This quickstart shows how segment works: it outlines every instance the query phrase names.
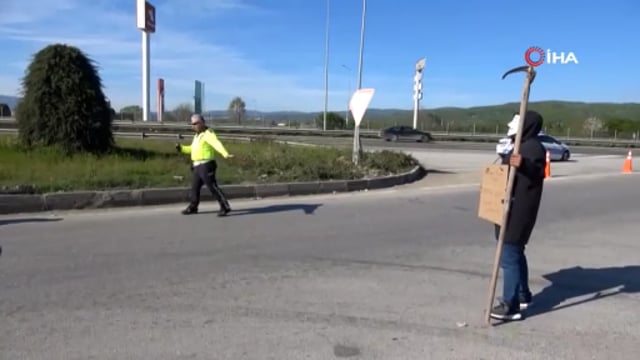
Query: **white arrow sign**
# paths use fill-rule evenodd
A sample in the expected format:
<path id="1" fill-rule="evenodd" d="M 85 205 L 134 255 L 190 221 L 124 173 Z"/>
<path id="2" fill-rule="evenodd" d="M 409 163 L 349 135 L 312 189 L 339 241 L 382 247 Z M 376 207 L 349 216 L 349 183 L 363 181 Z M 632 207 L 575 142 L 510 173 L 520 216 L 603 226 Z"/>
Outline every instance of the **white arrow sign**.
<path id="1" fill-rule="evenodd" d="M 355 126 L 359 126 L 363 118 L 368 107 L 375 92 L 374 88 L 368 88 L 366 89 L 360 89 L 354 92 L 349 104 L 349 108 L 353 116 L 354 120 Z"/>

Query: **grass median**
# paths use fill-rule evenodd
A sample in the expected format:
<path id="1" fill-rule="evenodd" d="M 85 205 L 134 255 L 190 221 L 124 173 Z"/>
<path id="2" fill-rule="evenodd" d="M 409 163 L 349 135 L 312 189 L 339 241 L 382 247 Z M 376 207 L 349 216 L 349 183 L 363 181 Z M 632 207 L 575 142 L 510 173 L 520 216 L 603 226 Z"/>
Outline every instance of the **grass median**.
<path id="1" fill-rule="evenodd" d="M 111 153 L 100 157 L 84 154 L 68 157 L 52 148 L 43 148 L 28 150 L 18 147 L 15 136 L 1 135 L 0 140 L 0 188 L 5 192 L 25 192 L 38 193 L 62 191 L 123 189 L 189 186 L 191 178 L 189 157 L 176 152 L 173 141 L 151 140 L 117 139 L 117 149 Z M 222 140 L 229 152 L 234 154 L 235 158 L 225 159 L 217 155 L 219 184 L 245 184 L 327 180 L 346 180 L 388 175 L 408 171 L 418 163 L 407 154 L 387 151 L 366 153 L 357 167 L 351 163 L 351 150 L 320 147 L 291 146 L 265 139 L 249 142 Z M 186 145 L 190 139 L 186 139 L 181 142 Z"/>

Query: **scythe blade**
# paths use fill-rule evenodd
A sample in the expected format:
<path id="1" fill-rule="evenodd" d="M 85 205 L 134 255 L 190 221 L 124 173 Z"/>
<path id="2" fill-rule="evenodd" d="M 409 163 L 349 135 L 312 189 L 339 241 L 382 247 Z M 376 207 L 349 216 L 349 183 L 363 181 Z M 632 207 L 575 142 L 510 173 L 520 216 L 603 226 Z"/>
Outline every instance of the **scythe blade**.
<path id="1" fill-rule="evenodd" d="M 536 73 L 533 67 L 529 66 L 520 66 L 509 70 L 503 74 L 502 79 L 504 79 L 508 76 L 514 73 L 521 72 L 529 72 L 531 73 L 531 77 L 530 84 L 533 83 L 534 79 L 535 79 Z"/>

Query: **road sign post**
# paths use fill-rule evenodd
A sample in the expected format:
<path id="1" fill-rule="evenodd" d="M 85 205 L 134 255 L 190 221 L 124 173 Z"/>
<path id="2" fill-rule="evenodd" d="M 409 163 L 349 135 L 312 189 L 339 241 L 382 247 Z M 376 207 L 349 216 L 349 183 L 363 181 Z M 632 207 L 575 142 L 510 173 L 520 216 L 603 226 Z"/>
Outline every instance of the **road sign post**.
<path id="1" fill-rule="evenodd" d="M 422 85 L 423 71 L 426 64 L 426 58 L 422 58 L 416 62 L 415 68 L 414 81 L 414 92 L 413 97 L 414 103 L 413 124 L 413 128 L 417 129 L 418 125 L 418 121 L 419 103 L 422 98 Z"/>
<path id="2" fill-rule="evenodd" d="M 375 90 L 371 88 L 365 89 L 358 89 L 353 94 L 349 104 L 349 108 L 353 116 L 354 122 L 353 156 L 353 162 L 356 166 L 359 162 L 360 146 L 360 142 L 359 127 L 374 94 Z"/>

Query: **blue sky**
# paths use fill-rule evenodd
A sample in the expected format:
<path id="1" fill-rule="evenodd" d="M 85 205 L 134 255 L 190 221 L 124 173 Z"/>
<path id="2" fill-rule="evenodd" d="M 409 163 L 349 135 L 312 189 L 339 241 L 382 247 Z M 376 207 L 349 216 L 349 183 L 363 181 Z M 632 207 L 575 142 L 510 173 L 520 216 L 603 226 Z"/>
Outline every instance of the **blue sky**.
<path id="1" fill-rule="evenodd" d="M 637 44 L 640 0 L 582 1 L 577 0 L 522 2 L 510 0 L 429 0 L 368 0 L 363 75 L 363 86 L 377 89 L 370 106 L 377 108 L 412 108 L 413 66 L 420 57 L 427 56 L 421 107 L 491 105 L 519 100 L 523 77 L 515 76 L 501 81 L 501 74 L 509 68 L 524 64 L 523 54 L 529 46 L 574 53 L 580 64 L 542 64 L 531 94 L 532 101 L 553 99 L 583 101 L 638 102 L 640 95 L 640 73 L 635 68 L 639 52 Z M 326 0 L 153 0 L 157 10 L 157 31 L 151 38 L 152 109 L 156 107 L 155 82 L 159 76 L 166 80 L 166 105 L 168 110 L 181 103 L 192 101 L 195 79 L 205 83 L 207 110 L 225 108 L 233 96 L 243 96 L 248 108 L 264 111 L 283 110 L 322 111 L 324 104 L 324 55 Z M 141 103 L 141 33 L 135 26 L 135 0 L 3 0 L 0 22 L 0 48 L 4 50 L 0 75 L 0 94 L 17 95 L 20 79 L 32 54 L 49 43 L 60 42 L 78 46 L 98 63 L 106 92 L 115 108 Z M 356 85 L 362 0 L 331 0 L 330 30 L 329 110 L 343 110 Z"/>

